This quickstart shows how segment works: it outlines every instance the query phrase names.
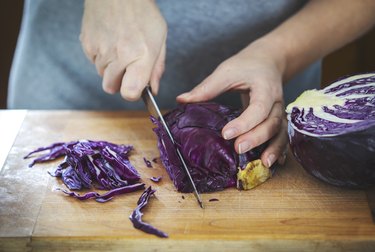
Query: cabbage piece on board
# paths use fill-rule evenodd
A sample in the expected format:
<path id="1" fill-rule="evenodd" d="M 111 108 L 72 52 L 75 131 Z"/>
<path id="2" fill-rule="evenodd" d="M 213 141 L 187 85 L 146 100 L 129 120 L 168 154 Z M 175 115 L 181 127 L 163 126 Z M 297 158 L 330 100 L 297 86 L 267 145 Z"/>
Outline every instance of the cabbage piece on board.
<path id="1" fill-rule="evenodd" d="M 221 133 L 222 128 L 230 121 L 237 117 L 241 112 L 215 103 L 197 103 L 195 104 L 185 104 L 180 106 L 166 114 L 164 118 L 169 127 L 178 147 L 183 155 L 194 182 L 199 192 L 206 192 L 222 190 L 227 187 L 234 187 L 237 183 L 237 175 L 238 167 L 245 168 L 248 162 L 259 158 L 265 147 L 264 144 L 242 155 L 238 155 L 234 149 L 234 140 L 226 140 L 222 138 Z M 178 191 L 183 192 L 192 192 L 192 188 L 178 158 L 173 145 L 163 127 L 158 120 L 152 118 L 152 120 L 157 127 L 154 130 L 158 137 L 158 147 L 161 155 L 161 159 L 169 175 Z"/>
<path id="2" fill-rule="evenodd" d="M 138 183 L 140 175 L 133 165 L 129 162 L 129 152 L 134 148 L 130 145 L 120 145 L 104 141 L 79 140 L 65 143 L 61 142 L 44 147 L 38 148 L 24 157 L 28 158 L 35 153 L 46 152 L 39 157 L 35 158 L 29 166 L 30 167 L 37 163 L 42 163 L 57 159 L 58 157 L 65 156 L 64 161 L 58 165 L 54 171 L 48 173 L 54 177 L 61 177 L 63 182 L 69 190 L 91 189 L 93 187 L 104 190 L 110 190 L 102 195 L 94 191 L 81 195 L 77 193 L 63 189 L 57 189 L 68 195 L 76 198 L 80 200 L 85 200 L 90 198 L 94 198 L 99 202 L 103 203 L 110 200 L 116 195 L 132 192 L 144 188 L 144 184 Z"/>
<path id="3" fill-rule="evenodd" d="M 288 127 L 289 140 L 292 151 L 298 161 L 307 172 L 324 181 L 334 185 L 355 188 L 363 188 L 375 185 L 375 72 L 342 78 L 321 90 L 310 90 L 305 92 L 287 107 Z"/>

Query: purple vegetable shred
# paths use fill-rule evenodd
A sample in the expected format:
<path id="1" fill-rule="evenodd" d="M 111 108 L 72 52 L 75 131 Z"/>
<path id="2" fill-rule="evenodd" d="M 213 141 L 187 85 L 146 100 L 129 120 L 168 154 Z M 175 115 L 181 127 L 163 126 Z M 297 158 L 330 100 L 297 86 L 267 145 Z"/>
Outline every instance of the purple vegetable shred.
<path id="1" fill-rule="evenodd" d="M 162 176 L 157 176 L 159 177 L 151 177 L 150 180 L 157 183 L 158 181 L 159 183 L 162 178 Z"/>
<path id="2" fill-rule="evenodd" d="M 154 194 L 156 190 L 153 190 L 150 185 L 143 193 L 140 197 L 137 203 L 137 207 L 135 209 L 129 217 L 129 218 L 133 224 L 134 227 L 147 233 L 152 234 L 153 234 L 159 237 L 166 238 L 168 237 L 168 234 L 160 230 L 159 230 L 151 225 L 142 221 L 142 218 L 143 214 L 141 211 L 147 204 L 150 197 Z"/>
<path id="3" fill-rule="evenodd" d="M 64 143 L 56 143 L 46 147 L 39 148 L 29 153 L 25 158 L 29 158 L 33 154 L 45 151 L 49 151 L 48 152 L 34 159 L 29 166 L 30 167 L 37 163 L 41 163 L 57 159 L 59 157 L 65 156 L 64 161 L 57 167 L 55 171 L 49 172 L 50 176 L 61 177 L 63 182 L 69 190 L 91 189 L 93 187 L 103 190 L 110 190 L 102 195 L 95 192 L 89 192 L 82 196 L 76 193 L 63 189 L 58 189 L 72 197 L 82 200 L 90 198 L 94 198 L 99 202 L 104 202 L 110 200 L 116 195 L 143 189 L 145 184 L 139 184 L 140 175 L 130 162 L 128 157 L 130 152 L 133 148 L 131 145 L 120 145 L 104 141 L 81 140 Z"/>
<path id="4" fill-rule="evenodd" d="M 144 157 L 143 158 L 143 159 L 145 163 L 148 168 L 153 168 L 152 164 L 149 160 Z"/>

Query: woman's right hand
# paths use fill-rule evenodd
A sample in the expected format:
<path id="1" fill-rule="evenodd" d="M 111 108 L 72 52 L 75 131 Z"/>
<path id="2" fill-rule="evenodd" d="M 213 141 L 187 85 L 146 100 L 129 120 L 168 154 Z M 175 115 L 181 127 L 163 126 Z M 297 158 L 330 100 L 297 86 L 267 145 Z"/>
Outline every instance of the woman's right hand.
<path id="1" fill-rule="evenodd" d="M 86 0 L 85 2 L 80 39 L 85 53 L 90 60 L 95 65 L 99 75 L 103 77 L 102 87 L 108 93 L 115 93 L 120 91 L 123 98 L 130 101 L 138 100 L 145 86 L 150 83 L 150 84 L 155 95 L 158 91 L 160 79 L 164 71 L 165 61 L 167 29 L 166 23 L 154 1 L 150 0 Z"/>

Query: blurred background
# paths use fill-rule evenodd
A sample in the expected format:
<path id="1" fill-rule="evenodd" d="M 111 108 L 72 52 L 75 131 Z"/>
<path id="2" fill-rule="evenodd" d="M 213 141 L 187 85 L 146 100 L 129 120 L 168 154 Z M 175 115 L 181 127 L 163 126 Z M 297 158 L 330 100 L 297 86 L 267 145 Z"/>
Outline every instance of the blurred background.
<path id="1" fill-rule="evenodd" d="M 322 87 L 326 85 L 337 78 L 344 75 L 353 74 L 362 72 L 375 71 L 375 29 L 374 29 L 364 36 L 341 49 L 327 56 L 323 61 Z M 23 0 L 0 0 L 0 31 L 2 35 L 0 41 L 0 109 L 6 108 L 6 98 L 9 74 L 13 55 L 17 39 L 23 8 Z"/>

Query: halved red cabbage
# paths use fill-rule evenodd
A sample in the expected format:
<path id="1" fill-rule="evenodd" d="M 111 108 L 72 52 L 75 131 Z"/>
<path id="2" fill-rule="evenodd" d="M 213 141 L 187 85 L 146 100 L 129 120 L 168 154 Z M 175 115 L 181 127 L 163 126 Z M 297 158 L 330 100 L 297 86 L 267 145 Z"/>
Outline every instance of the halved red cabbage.
<path id="1" fill-rule="evenodd" d="M 215 103 L 206 103 L 184 104 L 179 106 L 165 115 L 164 118 L 169 127 L 178 147 L 186 162 L 197 189 L 200 192 L 218 191 L 228 187 L 232 187 L 236 186 L 236 176 L 239 167 L 244 168 L 249 162 L 259 158 L 266 145 L 264 144 L 244 154 L 238 155 L 234 149 L 234 140 L 224 140 L 221 134 L 222 128 L 230 121 L 240 115 L 240 111 Z M 172 143 L 163 127 L 158 120 L 151 118 L 156 127 L 154 130 L 158 138 L 158 147 L 161 155 L 161 159 L 170 177 L 178 191 L 183 192 L 192 192 L 192 188 L 175 151 Z"/>
<path id="2" fill-rule="evenodd" d="M 141 211 L 148 203 L 149 198 L 157 191 L 153 190 L 150 185 L 142 194 L 139 199 L 137 203 L 137 206 L 129 217 L 129 218 L 133 224 L 134 227 L 143 231 L 144 232 L 156 235 L 163 238 L 167 238 L 168 236 L 169 235 L 162 231 L 145 222 L 142 219 L 143 214 Z"/>
<path id="3" fill-rule="evenodd" d="M 81 200 L 95 197 L 98 202 L 104 202 L 111 199 L 116 195 L 142 189 L 144 188 L 144 184 L 135 184 L 140 180 L 140 175 L 130 162 L 128 156 L 133 147 L 129 145 L 119 145 L 104 141 L 81 140 L 64 143 L 56 143 L 46 147 L 41 147 L 25 156 L 25 158 L 29 158 L 33 154 L 44 151 L 48 151 L 48 153 L 42 155 L 41 157 L 35 158 L 29 166 L 30 168 L 36 163 L 46 162 L 60 157 L 65 156 L 64 160 L 53 172 L 49 172 L 50 176 L 61 177 L 66 187 L 72 190 L 80 190 L 84 188 L 90 189 L 93 186 L 98 189 L 110 190 L 108 193 L 101 195 L 95 192 L 90 192 L 82 196 L 76 193 L 61 189 L 59 189 L 68 195 Z"/>
<path id="4" fill-rule="evenodd" d="M 287 107 L 289 142 L 294 155 L 300 164 L 312 175 L 324 181 L 334 185 L 355 188 L 364 188 L 375 184 L 375 72 L 341 78 L 322 90 L 310 90 L 305 92 Z"/>

